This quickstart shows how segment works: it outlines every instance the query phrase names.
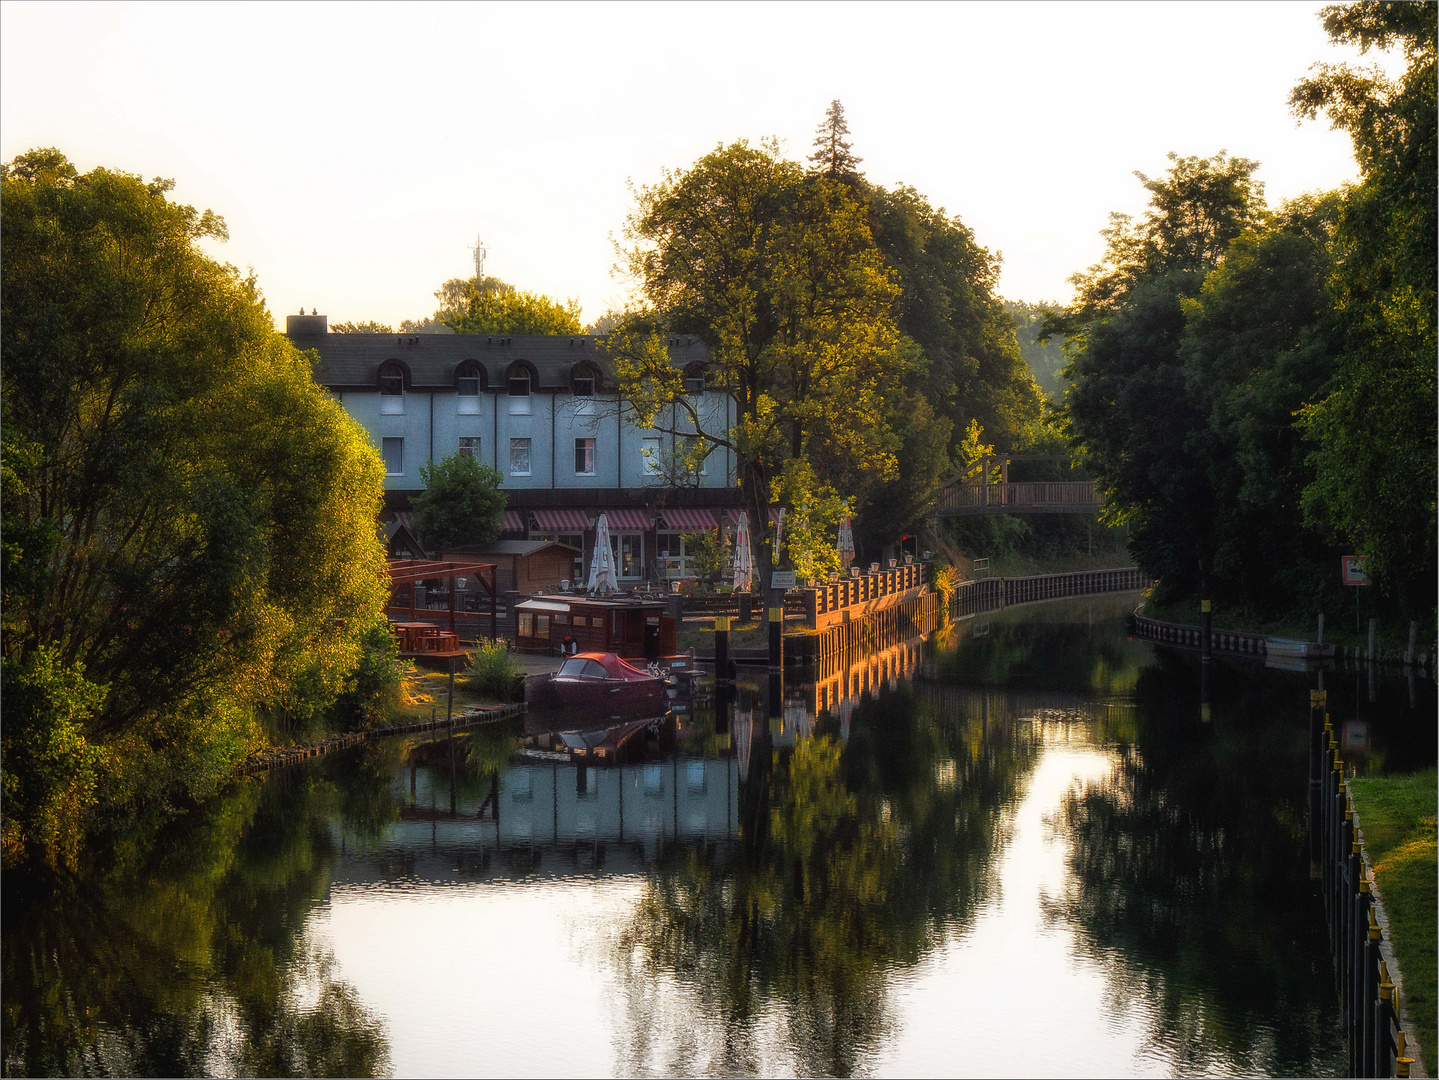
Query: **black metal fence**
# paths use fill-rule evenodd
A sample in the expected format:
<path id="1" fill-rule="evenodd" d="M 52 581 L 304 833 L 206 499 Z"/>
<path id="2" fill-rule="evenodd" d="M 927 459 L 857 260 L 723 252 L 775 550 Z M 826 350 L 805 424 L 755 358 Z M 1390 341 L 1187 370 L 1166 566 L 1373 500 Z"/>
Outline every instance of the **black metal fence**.
<path id="1" fill-rule="evenodd" d="M 1323 690 L 1311 692 L 1310 787 L 1310 828 L 1311 858 L 1316 865 L 1323 892 L 1342 1013 L 1349 1049 L 1349 1075 L 1357 1077 L 1409 1077 L 1413 1059 L 1406 1055 L 1406 1036 L 1400 1023 L 1399 996 L 1382 953 L 1383 932 L 1377 918 L 1370 868 L 1359 833 L 1352 797 L 1334 730 L 1326 711 Z"/>
<path id="2" fill-rule="evenodd" d="M 996 577 L 962 582 L 957 587 L 951 601 L 950 613 L 953 618 L 1030 602 L 1146 588 L 1152 583 L 1137 567 L 1072 572 L 1011 578 Z"/>

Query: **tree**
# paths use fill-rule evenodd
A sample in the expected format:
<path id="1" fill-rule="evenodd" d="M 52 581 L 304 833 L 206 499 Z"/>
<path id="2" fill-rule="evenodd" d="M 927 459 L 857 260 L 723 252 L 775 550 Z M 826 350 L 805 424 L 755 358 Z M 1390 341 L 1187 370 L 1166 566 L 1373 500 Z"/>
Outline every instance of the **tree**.
<path id="1" fill-rule="evenodd" d="M 416 536 L 429 552 L 437 553 L 460 544 L 483 544 L 494 540 L 500 533 L 507 497 L 500 489 L 502 478 L 498 471 L 477 461 L 473 456 L 456 453 L 433 465 L 422 465 L 419 470 L 425 490 L 412 499 Z"/>
<path id="2" fill-rule="evenodd" d="M 1071 279 L 1077 288 L 1074 304 L 1045 319 L 1045 336 L 1063 334 L 1072 360 L 1065 373 L 1070 382 L 1065 412 L 1073 440 L 1099 478 L 1114 517 L 1131 523 L 1131 546 L 1141 565 L 1181 593 L 1204 583 L 1215 556 L 1215 493 L 1188 440 L 1205 428 L 1207 417 L 1189 392 L 1178 352 L 1185 330 L 1184 302 L 1197 295 L 1207 273 L 1221 262 L 1234 239 L 1266 219 L 1261 184 L 1252 177 L 1258 163 L 1220 153 L 1209 159 L 1172 156 L 1169 175 L 1155 180 L 1135 173 L 1150 193 L 1150 208 L 1138 225 L 1125 215 L 1112 215 L 1104 261 Z"/>
<path id="3" fill-rule="evenodd" d="M 563 304 L 543 295 L 519 290 L 495 278 L 487 277 L 482 283 L 473 279 L 453 279 L 445 283 L 435 294 L 442 306 L 434 315 L 435 321 L 456 333 L 471 334 L 490 334 L 557 335 L 582 333 L 578 299 L 571 298 Z"/>
<path id="4" fill-rule="evenodd" d="M 1051 338 L 1043 339 L 1044 318 L 1058 310 L 1058 304 L 1040 302 L 1036 304 L 1008 300 L 1003 303 L 1005 311 L 1015 323 L 1016 338 L 1021 358 L 1048 402 L 1058 404 L 1063 400 L 1066 385 L 1062 372 L 1068 361 L 1060 341 Z"/>
<path id="5" fill-rule="evenodd" d="M 825 117 L 817 129 L 814 144 L 814 151 L 809 158 L 816 171 L 834 180 L 858 180 L 858 166 L 862 160 L 854 155 L 848 138 L 849 130 L 844 117 L 842 103 L 834 98 L 826 111 Z"/>
<path id="6" fill-rule="evenodd" d="M 361 428 L 311 379 L 311 360 L 275 332 L 254 281 L 202 255 L 198 241 L 226 237 L 222 219 L 166 200 L 171 185 L 98 168 L 81 176 L 58 150 L 35 150 L 0 168 L 4 287 L 0 302 L 0 400 L 4 570 L 0 636 L 7 707 L 3 732 L 4 858 L 68 861 L 99 809 L 116 815 L 138 801 L 161 807 L 177 795 L 202 795 L 261 737 L 260 720 L 332 704 L 361 659 L 363 633 L 383 611 L 383 552 L 374 530 L 384 468 Z"/>
<path id="7" fill-rule="evenodd" d="M 384 324 L 374 321 L 346 321 L 329 325 L 330 333 L 345 334 L 390 334 L 394 332 L 388 324 Z"/>
<path id="8" fill-rule="evenodd" d="M 1416 610 L 1432 610 L 1435 593 L 1436 441 L 1434 406 L 1436 398 L 1436 205 L 1436 7 L 1433 3 L 1404 4 L 1367 1 L 1324 8 L 1323 23 L 1333 42 L 1359 45 L 1361 51 L 1401 46 L 1407 63 L 1403 75 L 1392 81 L 1378 71 L 1323 64 L 1296 87 L 1289 101 L 1299 116 L 1312 118 L 1325 111 L 1334 125 L 1349 131 L 1364 180 L 1345 194 L 1334 237 L 1333 287 L 1344 341 L 1332 392 L 1305 408 L 1301 426 L 1318 444 L 1313 460 L 1317 475 L 1304 496 L 1306 519 L 1337 537 L 1352 537 L 1382 589 Z"/>
<path id="9" fill-rule="evenodd" d="M 887 429 L 885 399 L 903 377 L 911 355 L 901 348 L 890 312 L 898 290 L 872 240 L 864 209 L 846 185 L 805 171 L 780 157 L 773 144 L 755 148 L 742 141 L 713 151 L 686 171 L 667 172 L 660 183 L 640 190 L 627 227 L 627 265 L 647 305 L 606 338 L 620 393 L 628 400 L 638 423 L 686 440 L 701 454 L 719 447 L 733 452 L 751 521 L 762 522 L 788 460 L 811 461 L 822 501 L 841 475 L 891 476 L 895 469 L 893 433 Z M 696 335 L 709 347 L 708 387 L 730 399 L 730 423 L 686 393 L 684 373 L 670 361 L 668 334 Z M 762 580 L 770 567 L 769 546 L 757 544 Z"/>
<path id="10" fill-rule="evenodd" d="M 1020 354 L 1012 322 L 996 292 L 1001 260 L 977 243 L 971 230 L 959 219 L 931 206 L 927 199 L 911 187 L 899 186 L 891 190 L 874 187 L 867 190 L 871 226 L 875 240 L 902 287 L 896 318 L 900 330 L 921 348 L 925 364 L 910 368 L 909 388 L 924 392 L 937 415 L 950 421 L 950 439 L 960 439 L 970 420 L 977 420 L 998 446 L 1010 447 L 1018 432 L 1040 415 L 1042 397 Z"/>

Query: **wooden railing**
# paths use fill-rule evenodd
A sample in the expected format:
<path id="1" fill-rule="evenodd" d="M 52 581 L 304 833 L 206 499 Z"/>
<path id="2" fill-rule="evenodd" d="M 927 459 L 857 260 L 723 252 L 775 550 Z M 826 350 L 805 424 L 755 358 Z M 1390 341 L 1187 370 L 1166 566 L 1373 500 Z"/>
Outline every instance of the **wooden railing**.
<path id="1" fill-rule="evenodd" d="M 941 517 L 986 514 L 1040 512 L 1063 513 L 1093 513 L 1103 508 L 1103 500 L 1096 481 L 1056 481 L 1052 482 L 1019 482 L 988 484 L 952 484 L 942 489 L 934 514 Z"/>

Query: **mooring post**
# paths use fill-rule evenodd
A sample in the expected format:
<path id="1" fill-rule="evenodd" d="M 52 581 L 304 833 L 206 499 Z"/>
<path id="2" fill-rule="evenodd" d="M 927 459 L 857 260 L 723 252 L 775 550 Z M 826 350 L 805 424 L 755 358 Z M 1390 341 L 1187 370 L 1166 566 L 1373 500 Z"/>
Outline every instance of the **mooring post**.
<path id="1" fill-rule="evenodd" d="M 452 725 L 453 715 L 453 708 L 454 688 L 456 669 L 456 658 L 452 655 L 449 660 L 447 707 L 447 725 Z"/>
<path id="2" fill-rule="evenodd" d="M 1377 619 L 1373 618 L 1368 620 L 1367 660 L 1372 663 L 1376 660 L 1376 643 Z"/>
<path id="3" fill-rule="evenodd" d="M 782 603 L 778 606 L 769 606 L 768 611 L 768 663 L 771 674 L 783 669 L 783 625 L 784 611 Z"/>
<path id="4" fill-rule="evenodd" d="M 716 615 L 714 624 L 715 638 L 714 648 L 716 688 L 729 683 L 729 653 L 730 619 L 728 615 Z"/>
<path id="5" fill-rule="evenodd" d="M 1324 615 L 1321 611 L 1318 615 L 1317 644 L 1321 646 L 1323 645 L 1324 622 Z"/>
<path id="6" fill-rule="evenodd" d="M 1309 829 L 1311 864 L 1311 878 L 1317 875 L 1319 866 L 1321 826 L 1320 817 L 1320 797 L 1322 778 L 1322 770 L 1326 692 L 1322 689 L 1310 691 L 1309 772 Z"/>
<path id="7" fill-rule="evenodd" d="M 1403 662 L 1405 667 L 1412 667 L 1416 648 L 1419 622 L 1410 620 L 1408 640 Z"/>
<path id="8" fill-rule="evenodd" d="M 1210 695 L 1211 691 L 1210 680 L 1212 653 L 1212 601 L 1204 598 L 1201 605 L 1201 720 L 1210 721 Z"/>

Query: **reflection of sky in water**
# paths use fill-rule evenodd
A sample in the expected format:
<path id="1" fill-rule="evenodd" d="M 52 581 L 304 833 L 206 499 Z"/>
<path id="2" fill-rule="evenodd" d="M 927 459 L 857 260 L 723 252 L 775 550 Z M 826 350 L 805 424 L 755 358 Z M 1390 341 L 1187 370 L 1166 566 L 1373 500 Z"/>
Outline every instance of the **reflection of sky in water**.
<path id="1" fill-rule="evenodd" d="M 561 877 L 517 883 L 467 881 L 346 884 L 341 867 L 328 906 L 316 912 L 310 930 L 333 950 L 338 972 L 385 1022 L 396 1075 L 802 1074 L 813 1068 L 815 1058 L 796 1045 L 794 1004 L 769 996 L 736 1031 L 709 1013 L 694 985 L 649 965 L 637 949 L 627 965 L 618 941 L 646 892 L 643 874 Z M 1086 722 L 1034 722 L 1040 753 L 1015 800 L 1002 808 L 997 822 L 1004 842 L 971 916 L 946 927 L 937 945 L 913 966 L 890 964 L 883 978 L 879 1023 L 853 1047 L 856 1071 L 881 1075 L 1169 1075 L 1178 1071 L 1226 1074 L 1236 1066 L 1201 1046 L 1156 1044 L 1153 1002 L 1126 989 L 1141 985 L 1122 969 L 1134 961 L 1099 952 L 1062 917 L 1053 917 L 1055 902 L 1072 886 L 1068 834 L 1058 819 L 1066 794 L 1093 786 L 1110 787 L 1120 756 L 1090 740 Z"/>

